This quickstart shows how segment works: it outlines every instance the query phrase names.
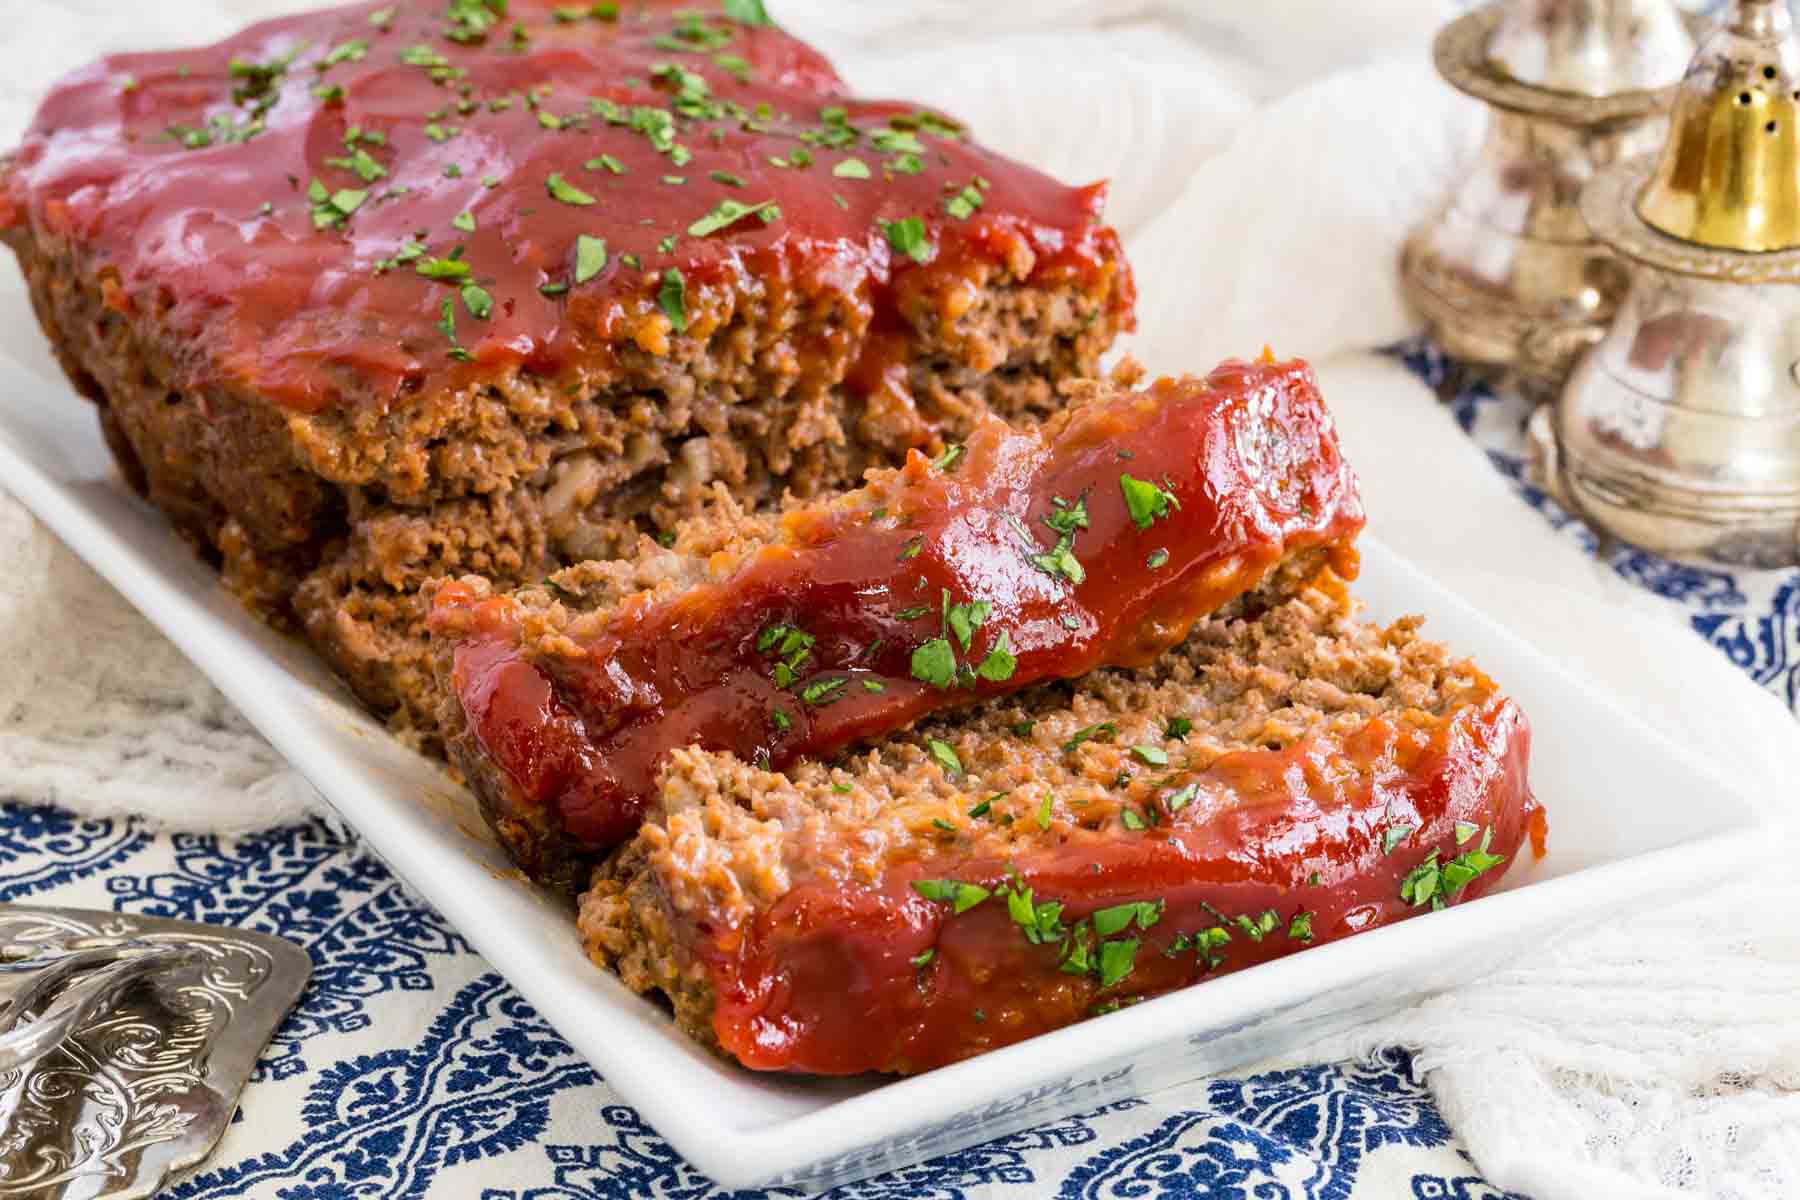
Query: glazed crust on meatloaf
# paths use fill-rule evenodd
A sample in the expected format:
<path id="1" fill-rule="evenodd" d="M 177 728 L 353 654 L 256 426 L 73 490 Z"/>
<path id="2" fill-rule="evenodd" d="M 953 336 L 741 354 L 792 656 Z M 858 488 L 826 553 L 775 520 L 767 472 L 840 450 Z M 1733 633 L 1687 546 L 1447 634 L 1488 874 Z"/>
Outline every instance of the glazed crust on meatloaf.
<path id="1" fill-rule="evenodd" d="M 921 1071 L 1243 967 L 1482 894 L 1530 833 L 1540 854 L 1544 823 L 1527 786 L 1528 729 L 1522 714 L 1478 668 L 1417 635 L 1417 617 L 1382 627 L 1360 623 L 1346 590 L 1331 577 L 1256 620 L 1210 620 L 1153 664 L 1041 687 L 928 722 L 839 762 L 809 761 L 780 774 L 698 747 L 675 752 L 662 775 L 658 800 L 637 837 L 598 869 L 579 916 L 589 954 L 636 990 L 667 995 L 681 1030 L 751 1068 L 831 1074 Z"/>
<path id="2" fill-rule="evenodd" d="M 668 550 L 646 542 L 635 560 L 580 565 L 517 594 L 499 594 L 483 579 L 447 582 L 436 593 L 431 624 L 449 748 L 515 860 L 534 878 L 579 884 L 582 862 L 634 835 L 666 753 L 687 744 L 730 751 L 774 769 L 884 736 L 927 715 L 1106 666 L 1142 666 L 1184 638 L 1193 622 L 1228 605 L 1265 607 L 1287 596 L 1328 561 L 1348 576 L 1363 517 L 1354 477 L 1338 452 L 1332 419 L 1305 362 L 1225 363 L 1205 377 L 1162 378 L 1143 388 L 1095 382 L 1077 389 L 1069 408 L 1036 429 L 1017 430 L 992 417 L 935 462 L 916 452 L 901 471 L 874 471 L 860 490 L 761 518 L 722 505 L 718 521 L 688 526 Z"/>
<path id="3" fill-rule="evenodd" d="M 748 506 L 850 486 L 867 469 L 964 435 L 985 412 L 1032 420 L 1056 409 L 1056 381 L 1087 373 L 1131 315 L 1131 277 L 1099 216 L 1102 188 L 1069 189 L 976 147 L 952 119 L 908 105 L 852 100 L 825 60 L 780 30 L 669 0 L 566 21 L 547 0 L 514 0 L 505 23 L 489 7 L 416 1 L 358 5 L 264 23 L 205 50 L 114 56 L 69 78 L 46 101 L 20 149 L 0 164 L 0 237 L 18 254 L 39 318 L 71 380 L 100 407 L 103 428 L 124 472 L 222 571 L 224 582 L 261 613 L 299 627 L 373 709 L 433 740 L 420 585 L 439 576 L 475 572 L 505 583 L 534 579 L 562 564 L 611 554 L 696 512 L 715 482 Z"/>

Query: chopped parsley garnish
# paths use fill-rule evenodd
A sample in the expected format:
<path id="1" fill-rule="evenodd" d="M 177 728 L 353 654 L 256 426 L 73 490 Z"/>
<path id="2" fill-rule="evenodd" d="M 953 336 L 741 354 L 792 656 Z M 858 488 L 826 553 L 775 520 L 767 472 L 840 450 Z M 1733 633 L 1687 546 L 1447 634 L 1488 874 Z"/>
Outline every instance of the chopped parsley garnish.
<path id="1" fill-rule="evenodd" d="M 1129 975 L 1133 968 L 1139 944 L 1138 939 L 1133 938 L 1101 942 L 1098 961 L 1100 984 L 1104 988 L 1113 986 Z"/>
<path id="2" fill-rule="evenodd" d="M 896 613 L 897 620 L 912 620 L 923 616 L 931 611 L 929 607 L 921 605 L 907 608 Z"/>
<path id="3" fill-rule="evenodd" d="M 1162 800 L 1162 804 L 1165 811 L 1172 815 L 1184 808 L 1198 796 L 1198 784 L 1189 783 L 1167 794 Z"/>
<path id="4" fill-rule="evenodd" d="M 1036 722 L 1032 720 L 1022 720 L 1012 724 L 1011 731 L 1015 736 L 1023 738 L 1031 735 L 1035 727 Z"/>
<path id="5" fill-rule="evenodd" d="M 576 250 L 576 265 L 574 279 L 577 284 L 585 283 L 592 279 L 604 269 L 608 261 L 606 240 L 583 234 L 578 236 Z"/>
<path id="6" fill-rule="evenodd" d="M 784 710 L 777 708 L 771 712 L 771 722 L 778 732 L 788 732 L 792 727 L 792 719 Z"/>
<path id="7" fill-rule="evenodd" d="M 923 160 L 917 153 L 902 153 L 889 160 L 885 165 L 891 171 L 898 174 L 913 175 L 922 173 L 925 169 Z"/>
<path id="8" fill-rule="evenodd" d="M 1287 932 L 1288 936 L 1292 939 L 1304 942 L 1311 942 L 1314 937 L 1312 926 L 1312 913 L 1303 911 L 1298 913 L 1291 919 Z"/>
<path id="9" fill-rule="evenodd" d="M 365 39 L 350 39 L 332 49 L 319 64 L 319 69 L 323 70 L 342 63 L 360 61 L 366 57 L 370 45 Z"/>
<path id="10" fill-rule="evenodd" d="M 966 454 L 966 446 L 958 443 L 947 448 L 943 454 L 933 462 L 933 467 L 941 472 L 949 472 L 959 463 Z"/>
<path id="11" fill-rule="evenodd" d="M 594 197 L 568 183 L 560 173 L 551 173 L 546 182 L 546 188 L 550 197 L 562 203 L 577 206 L 588 206 L 595 203 Z"/>
<path id="12" fill-rule="evenodd" d="M 874 679 L 863 679 L 862 684 L 866 692 L 873 693 L 880 693 L 885 691 L 885 683 Z"/>
<path id="13" fill-rule="evenodd" d="M 463 232 L 472 233 L 476 231 L 477 225 L 473 214 L 465 211 L 453 218 L 451 223 L 453 227 Z"/>
<path id="14" fill-rule="evenodd" d="M 1192 721 L 1185 717 L 1169 717 L 1165 726 L 1165 737 L 1172 739 L 1183 739 L 1193 728 Z"/>
<path id="15" fill-rule="evenodd" d="M 839 178 L 865 180 L 872 178 L 872 172 L 866 163 L 859 158 L 849 157 L 835 164 L 832 170 L 832 176 Z"/>
<path id="16" fill-rule="evenodd" d="M 1389 854 L 1418 828 L 1414 825 L 1391 825 L 1384 830 L 1382 842 L 1382 849 L 1384 856 Z"/>
<path id="17" fill-rule="evenodd" d="M 1042 831 L 1047 831 L 1051 825 L 1053 798 L 1051 794 L 1046 793 L 1041 801 L 1035 817 L 1036 826 Z"/>
<path id="18" fill-rule="evenodd" d="M 1167 753 L 1158 747 L 1147 745 L 1136 745 L 1131 748 L 1131 753 L 1146 764 L 1154 766 L 1166 766 L 1170 762 Z"/>
<path id="19" fill-rule="evenodd" d="M 985 602 L 949 605 L 945 611 L 945 622 L 957 639 L 965 653 L 969 650 L 973 633 L 985 620 L 991 606 Z"/>
<path id="20" fill-rule="evenodd" d="M 1220 925 L 1191 934 L 1185 933 L 1179 934 L 1164 955 L 1172 958 L 1189 949 L 1194 950 L 1197 960 L 1208 968 L 1216 968 L 1223 964 L 1224 959 L 1221 950 L 1230 943 L 1231 937 L 1229 930 Z"/>
<path id="21" fill-rule="evenodd" d="M 625 167 L 619 159 L 610 154 L 603 154 L 584 162 L 584 168 L 591 170 L 605 170 L 614 175 L 620 175 L 625 173 Z"/>
<path id="22" fill-rule="evenodd" d="M 741 82 L 749 82 L 752 73 L 750 64 L 740 56 L 726 53 L 715 54 L 713 60 L 714 64 L 731 74 Z"/>
<path id="23" fill-rule="evenodd" d="M 871 131 L 870 138 L 876 149 L 884 153 L 923 153 L 926 148 L 912 131 L 898 128 L 888 128 Z"/>
<path id="24" fill-rule="evenodd" d="M 1063 904 L 1059 901 L 1036 902 L 1031 888 L 1015 878 L 1012 887 L 1003 889 L 1001 893 L 1006 901 L 1010 919 L 1021 928 L 1026 940 L 1034 946 L 1061 940 L 1067 933 L 1061 922 Z"/>
<path id="25" fill-rule="evenodd" d="M 924 535 L 915 535 L 906 542 L 897 558 L 902 561 L 916 557 L 921 553 L 924 542 Z"/>
<path id="26" fill-rule="evenodd" d="M 972 819 L 985 816 L 991 811 L 992 801 L 991 799 L 981 801 L 967 810 L 967 816 Z"/>
<path id="27" fill-rule="evenodd" d="M 1440 892 L 1453 900 L 1476 877 L 1505 862 L 1505 856 L 1489 853 L 1492 831 L 1491 827 L 1484 831 L 1479 848 L 1459 855 L 1443 866 L 1440 875 Z"/>
<path id="28" fill-rule="evenodd" d="M 326 165 L 353 171 L 363 182 L 373 182 L 388 175 L 386 168 L 363 148 L 357 146 L 350 155 L 325 159 Z"/>
<path id="29" fill-rule="evenodd" d="M 490 294 L 477 285 L 471 283 L 461 286 L 460 294 L 470 314 L 477 319 L 487 319 L 491 314 L 493 303 Z"/>
<path id="30" fill-rule="evenodd" d="M 451 40 L 466 44 L 481 41 L 487 34 L 506 14 L 508 0 L 450 0 L 448 14 L 450 26 L 443 34 Z"/>
<path id="31" fill-rule="evenodd" d="M 916 968 L 922 968 L 928 965 L 935 958 L 936 948 L 928 948 L 908 961 Z"/>
<path id="32" fill-rule="evenodd" d="M 944 832 L 955 833 L 957 828 L 951 823 L 941 818 L 933 818 L 931 823 L 934 828 Z"/>
<path id="33" fill-rule="evenodd" d="M 935 247 L 927 236 L 923 220 L 918 217 L 908 217 L 897 221 L 882 223 L 882 228 L 889 244 L 897 253 L 903 254 L 920 263 L 928 263 L 935 256 Z"/>
<path id="34" fill-rule="evenodd" d="M 1083 495 L 1072 505 L 1060 501 L 1060 498 L 1054 498 L 1052 511 L 1044 516 L 1043 521 L 1052 531 L 1062 535 L 1073 535 L 1077 530 L 1089 528 L 1089 517 L 1086 507 L 1086 499 Z"/>
<path id="35" fill-rule="evenodd" d="M 687 231 L 691 236 L 703 237 L 722 230 L 751 215 L 757 215 L 766 224 L 779 218 L 780 213 L 775 201 L 771 200 L 755 205 L 747 205 L 735 200 L 728 199 L 723 201 L 705 216 L 698 219 L 688 226 Z"/>
<path id="36" fill-rule="evenodd" d="M 1457 821 L 1454 828 L 1455 843 L 1459 846 L 1464 845 L 1480 831 L 1480 827 L 1471 822 Z"/>
<path id="37" fill-rule="evenodd" d="M 685 281 L 682 272 L 676 268 L 669 268 L 663 274 L 658 293 L 658 305 L 669 318 L 676 333 L 684 333 L 688 326 L 686 307 Z"/>
<path id="38" fill-rule="evenodd" d="M 454 255 L 447 257 L 436 257 L 420 260 L 415 269 L 418 274 L 426 278 L 442 281 L 456 281 L 466 279 L 471 273 L 470 264 Z"/>
<path id="39" fill-rule="evenodd" d="M 1126 929 L 1135 922 L 1140 929 L 1147 930 L 1159 922 L 1163 915 L 1165 905 L 1161 902 L 1138 901 L 1126 903 L 1096 910 L 1091 916 L 1095 933 L 1102 937 L 1107 937 Z"/>
<path id="40" fill-rule="evenodd" d="M 1279 926 L 1279 914 L 1273 909 L 1269 909 L 1256 916 L 1239 915 L 1232 918 L 1232 923 L 1254 942 L 1259 942 Z"/>
<path id="41" fill-rule="evenodd" d="M 1116 728 L 1110 721 L 1087 726 L 1077 731 L 1062 746 L 1063 753 L 1072 753 L 1084 742 L 1097 740 L 1109 740 L 1116 732 Z"/>
<path id="42" fill-rule="evenodd" d="M 980 208 L 983 201 L 982 192 L 971 183 L 945 201 L 946 212 L 955 219 L 965 219 L 972 215 L 976 209 Z"/>
<path id="43" fill-rule="evenodd" d="M 312 204 L 312 217 L 315 229 L 342 227 L 351 215 L 357 211 L 368 199 L 368 191 L 359 189 L 347 189 L 331 192 L 315 178 L 309 186 L 308 197 Z"/>
<path id="44" fill-rule="evenodd" d="M 1402 900 L 1417 907 L 1422 906 L 1438 897 L 1440 874 L 1438 863 L 1439 853 L 1434 850 L 1419 865 L 1412 869 L 1402 881 L 1400 893 Z"/>
<path id="45" fill-rule="evenodd" d="M 1011 678 L 1015 671 L 1017 660 L 1010 644 L 1008 632 L 1003 629 L 994 645 L 976 669 L 976 673 L 980 678 L 994 682 L 1002 682 Z"/>
<path id="46" fill-rule="evenodd" d="M 914 651 L 911 658 L 911 672 L 914 678 L 940 689 L 948 689 L 954 683 L 956 672 L 955 655 L 949 640 L 943 636 L 926 641 Z"/>
<path id="47" fill-rule="evenodd" d="M 806 703 L 816 705 L 828 704 L 839 698 L 838 692 L 848 684 L 848 678 L 839 676 L 812 682 L 802 689 L 801 698 Z"/>
<path id="48" fill-rule="evenodd" d="M 369 24 L 385 32 L 391 25 L 397 11 L 397 6 L 388 6 L 369 14 Z"/>
<path id="49" fill-rule="evenodd" d="M 1121 821 L 1126 828 L 1133 831 L 1141 831 L 1147 828 L 1147 824 L 1136 810 L 1131 808 L 1123 808 L 1121 812 Z"/>
<path id="50" fill-rule="evenodd" d="M 1170 556 L 1168 551 L 1163 548 L 1158 548 L 1150 553 L 1146 558 L 1146 567 L 1152 570 L 1159 569 L 1167 564 Z"/>
<path id="51" fill-rule="evenodd" d="M 1078 585 L 1085 580 L 1085 570 L 1073 553 L 1073 537 L 1065 533 L 1050 552 L 1032 555 L 1029 560 L 1033 566 L 1053 576 L 1061 576 Z"/>
<path id="52" fill-rule="evenodd" d="M 709 178 L 724 185 L 734 187 L 741 187 L 745 186 L 744 180 L 735 174 L 721 170 L 711 170 L 709 174 Z"/>
<path id="53" fill-rule="evenodd" d="M 1172 491 L 1161 488 L 1152 483 L 1137 479 L 1126 473 L 1120 475 L 1120 484 L 1131 518 L 1139 529 L 1147 529 L 1155 519 L 1166 516 L 1172 508 L 1179 510 L 1180 505 Z"/>
<path id="54" fill-rule="evenodd" d="M 773 22 L 767 13 L 763 0 L 724 0 L 723 9 L 727 17 L 743 25 L 753 27 L 765 27 L 772 26 Z"/>
<path id="55" fill-rule="evenodd" d="M 673 252 L 677 245 L 678 240 L 676 235 L 671 234 L 660 240 L 658 244 L 658 252 L 666 254 Z"/>
<path id="56" fill-rule="evenodd" d="M 912 882 L 913 891 L 928 900 L 952 903 L 954 914 L 960 915 L 989 899 L 992 894 L 990 890 L 979 885 L 960 881 L 937 879 L 923 879 Z"/>
<path id="57" fill-rule="evenodd" d="M 930 755 L 953 776 L 962 774 L 964 769 L 960 759 L 953 748 L 948 743 L 938 739 L 927 739 L 927 744 Z"/>

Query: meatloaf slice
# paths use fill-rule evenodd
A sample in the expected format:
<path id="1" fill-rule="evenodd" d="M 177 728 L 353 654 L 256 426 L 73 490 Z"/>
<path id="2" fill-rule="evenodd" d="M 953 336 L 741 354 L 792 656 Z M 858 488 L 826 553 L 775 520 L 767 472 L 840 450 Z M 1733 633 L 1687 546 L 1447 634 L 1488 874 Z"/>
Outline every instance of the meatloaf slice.
<path id="1" fill-rule="evenodd" d="M 902 470 L 874 472 L 862 490 L 767 519 L 733 511 L 665 551 L 647 543 L 641 560 L 575 568 L 517 596 L 498 596 L 479 578 L 444 585 L 432 617 L 451 753 L 474 784 L 503 841 L 530 875 L 580 884 L 582 860 L 630 838 L 656 792 L 655 774 L 670 749 L 698 744 L 776 769 L 893 732 L 926 715 L 1107 666 L 1145 665 L 1185 637 L 1193 622 L 1229 604 L 1264 606 L 1289 594 L 1328 560 L 1348 574 L 1363 517 L 1353 476 L 1339 454 L 1330 415 L 1304 362 L 1227 363 L 1205 378 L 1163 379 L 1142 390 L 1097 384 L 1040 429 L 1015 430 L 993 417 L 934 462 L 917 452 Z"/>
<path id="2" fill-rule="evenodd" d="M 728 754 L 691 747 L 672 754 L 640 834 L 599 868 L 581 905 L 580 926 L 591 956 L 638 991 L 666 994 L 683 1031 L 751 1068 L 829 1074 L 922 1071 L 1220 974 L 1481 895 L 1543 821 L 1527 786 L 1528 729 L 1523 715 L 1478 668 L 1417 635 L 1416 617 L 1385 627 L 1359 623 L 1345 589 L 1330 577 L 1259 619 L 1213 619 L 1146 668 L 1102 671 L 940 717 L 837 762 L 809 760 L 775 774 Z"/>
<path id="3" fill-rule="evenodd" d="M 432 736 L 421 581 L 474 569 L 516 584 L 565 563 L 612 555 L 696 512 L 716 482 L 750 506 L 852 486 L 865 470 L 966 435 L 984 413 L 1038 419 L 1056 408 L 1056 381 L 1087 373 L 1132 314 L 1131 278 L 1101 214 L 1103 187 L 1069 188 L 980 148 L 952 118 L 908 104 L 854 99 L 823 58 L 746 6 L 671 0 L 571 7 L 546 0 L 374 0 L 262 23 L 212 47 L 111 57 L 69 77 L 47 97 L 18 150 L 0 159 L 0 238 L 18 254 L 40 319 L 71 379 L 94 402 L 122 468 L 259 612 L 300 627 L 374 709 Z"/>

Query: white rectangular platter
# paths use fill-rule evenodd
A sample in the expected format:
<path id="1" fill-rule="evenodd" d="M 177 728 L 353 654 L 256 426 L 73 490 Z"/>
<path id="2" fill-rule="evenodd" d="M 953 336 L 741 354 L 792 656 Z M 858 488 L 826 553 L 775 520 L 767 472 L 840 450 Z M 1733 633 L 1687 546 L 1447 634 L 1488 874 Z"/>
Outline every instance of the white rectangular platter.
<path id="1" fill-rule="evenodd" d="M 722 1186 L 829 1186 L 930 1158 L 1072 1112 L 1237 1066 L 1398 1009 L 1483 971 L 1561 928 L 1678 895 L 1725 876 L 1757 853 L 1764 838 L 1754 806 L 1497 623 L 1368 540 L 1359 590 L 1376 618 L 1426 612 L 1429 633 L 1476 657 L 1518 700 L 1534 724 L 1532 781 L 1550 816 L 1549 854 L 1514 862 L 1496 895 L 1231 975 L 918 1078 L 834 1080 L 760 1077 L 718 1061 L 677 1035 L 661 1008 L 630 993 L 582 957 L 568 906 L 517 881 L 477 829 L 472 807 L 436 766 L 408 753 L 362 712 L 308 652 L 250 619 L 152 509 L 130 494 L 111 465 L 90 408 L 57 376 L 0 365 L 0 481 L 169 636 L 417 891 L 430 899 L 663 1136 Z M 30 336 L 23 304 L 0 304 L 4 343 Z"/>

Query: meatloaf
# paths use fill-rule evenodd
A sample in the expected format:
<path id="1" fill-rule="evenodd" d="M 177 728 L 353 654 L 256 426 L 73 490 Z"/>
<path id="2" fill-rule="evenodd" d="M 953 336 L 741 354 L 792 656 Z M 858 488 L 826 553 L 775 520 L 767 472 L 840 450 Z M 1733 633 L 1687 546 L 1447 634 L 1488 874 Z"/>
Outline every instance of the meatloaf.
<path id="1" fill-rule="evenodd" d="M 1102 186 L 1067 187 L 982 149 L 953 118 L 906 103 L 855 100 L 822 57 L 769 23 L 759 3 L 680 0 L 565 5 L 545 0 L 378 0 L 262 23 L 210 48 L 111 57 L 68 78 L 46 99 L 19 148 L 0 162 L 0 236 L 18 255 L 40 320 L 71 379 L 94 403 L 123 472 L 210 558 L 246 603 L 305 632 L 369 706 L 430 741 L 433 732 L 421 586 L 448 573 L 519 583 L 569 562 L 610 556 L 696 512 L 716 482 L 747 506 L 854 485 L 866 470 L 965 436 L 987 412 L 1029 421 L 1054 411 L 1058 380 L 1086 374 L 1132 314 L 1133 289 L 1114 234 L 1101 222 Z"/>
<path id="2" fill-rule="evenodd" d="M 900 729 L 927 715 L 1109 666 L 1144 666 L 1183 639 L 1194 622 L 1226 605 L 1256 610 L 1281 601 L 1328 562 L 1350 575 L 1363 518 L 1354 478 L 1338 451 L 1332 419 L 1304 362 L 1227 363 L 1204 378 L 1164 378 L 1143 389 L 1094 383 L 1074 391 L 1072 406 L 1037 428 L 1016 430 L 992 416 L 934 461 L 916 451 L 903 469 L 874 471 L 863 489 L 773 516 L 743 515 L 723 497 L 717 520 L 687 524 L 667 550 L 646 539 L 636 560 L 579 565 L 517 595 L 499 595 L 478 577 L 444 585 L 431 618 L 449 747 L 512 856 L 536 879 L 578 887 L 594 855 L 631 837 L 656 793 L 656 773 L 669 751 L 694 744 L 778 770 Z"/>
<path id="3" fill-rule="evenodd" d="M 1258 618 L 1213 619 L 1145 668 L 1095 672 L 934 718 L 841 761 L 807 760 L 779 773 L 699 746 L 674 752 L 638 836 L 597 870 L 579 924 L 591 956 L 638 991 L 666 994 L 683 1031 L 751 1068 L 828 1074 L 923 1071 L 1218 975 L 1481 895 L 1530 833 L 1541 849 L 1543 821 L 1527 786 L 1528 724 L 1481 670 L 1418 636 L 1416 617 L 1384 627 L 1359 623 L 1346 590 L 1326 573 L 1314 587 Z"/>

